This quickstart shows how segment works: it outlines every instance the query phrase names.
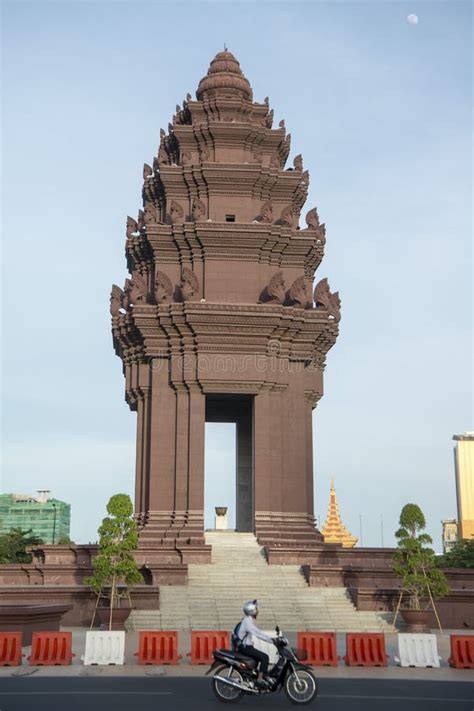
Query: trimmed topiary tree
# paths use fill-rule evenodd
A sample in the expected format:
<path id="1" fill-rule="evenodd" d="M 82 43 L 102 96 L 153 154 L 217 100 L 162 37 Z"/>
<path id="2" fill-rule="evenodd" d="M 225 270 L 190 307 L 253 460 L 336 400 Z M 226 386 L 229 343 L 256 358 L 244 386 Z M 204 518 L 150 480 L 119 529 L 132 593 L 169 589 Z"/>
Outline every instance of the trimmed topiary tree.
<path id="1" fill-rule="evenodd" d="M 143 582 L 143 577 L 131 552 L 138 547 L 138 536 L 136 523 L 132 516 L 133 512 L 133 507 L 130 497 L 125 494 L 117 494 L 111 497 L 107 505 L 107 511 L 109 515 L 104 518 L 98 530 L 99 538 L 98 542 L 99 554 L 91 561 L 94 572 L 92 576 L 84 578 L 84 583 L 92 588 L 99 598 L 107 595 L 110 599 L 109 629 L 112 629 L 113 609 L 120 607 L 120 601 L 124 594 L 123 587 Z"/>
<path id="2" fill-rule="evenodd" d="M 394 555 L 393 564 L 393 570 L 402 580 L 402 593 L 406 593 L 409 598 L 409 610 L 421 610 L 422 600 L 428 598 L 434 604 L 433 599 L 445 597 L 450 590 L 444 573 L 438 568 L 435 554 L 431 547 L 432 539 L 424 530 L 426 526 L 424 514 L 416 504 L 406 504 L 401 511 L 399 522 L 400 527 L 395 535 L 398 540 L 398 549 Z"/>

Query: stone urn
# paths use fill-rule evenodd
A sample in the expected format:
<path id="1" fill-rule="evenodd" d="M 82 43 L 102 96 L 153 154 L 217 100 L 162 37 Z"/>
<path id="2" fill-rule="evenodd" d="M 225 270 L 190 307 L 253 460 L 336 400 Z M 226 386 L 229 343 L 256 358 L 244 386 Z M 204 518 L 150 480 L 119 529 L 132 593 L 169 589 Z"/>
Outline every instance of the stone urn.
<path id="1" fill-rule="evenodd" d="M 215 507 L 215 514 L 216 512 L 215 521 L 215 530 L 226 530 L 228 527 L 228 521 L 227 512 L 228 508 L 223 506 L 218 506 L 220 507 Z"/>
<path id="2" fill-rule="evenodd" d="M 132 608 L 130 607 L 119 607 L 121 608 L 114 607 L 112 613 L 112 630 L 124 630 L 125 628 L 124 624 L 131 612 Z M 99 628 L 109 630 L 110 611 L 110 607 L 98 607 L 96 613 L 101 627 Z"/>
<path id="3" fill-rule="evenodd" d="M 400 613 L 404 621 L 407 625 L 407 633 L 425 633 L 431 631 L 428 623 L 430 615 L 430 610 L 401 609 Z"/>

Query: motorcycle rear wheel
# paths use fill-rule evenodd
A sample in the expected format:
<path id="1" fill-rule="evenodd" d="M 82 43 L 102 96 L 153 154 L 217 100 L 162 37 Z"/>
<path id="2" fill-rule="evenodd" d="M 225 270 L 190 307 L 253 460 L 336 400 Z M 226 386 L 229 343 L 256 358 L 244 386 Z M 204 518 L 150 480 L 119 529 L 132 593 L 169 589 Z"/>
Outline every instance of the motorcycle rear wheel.
<path id="1" fill-rule="evenodd" d="M 297 671 L 290 674 L 285 678 L 284 689 L 285 693 L 290 702 L 296 705 L 305 705 L 310 703 L 316 698 L 318 691 L 318 685 L 315 677 L 310 670 L 304 669 L 298 669 Z"/>
<path id="2" fill-rule="evenodd" d="M 215 695 L 222 703 L 235 703 L 240 700 L 244 693 L 243 691 L 228 685 L 221 681 L 220 681 L 219 677 L 226 677 L 237 683 L 242 683 L 243 679 L 240 673 L 234 668 L 223 665 L 216 669 L 212 679 L 212 687 Z"/>

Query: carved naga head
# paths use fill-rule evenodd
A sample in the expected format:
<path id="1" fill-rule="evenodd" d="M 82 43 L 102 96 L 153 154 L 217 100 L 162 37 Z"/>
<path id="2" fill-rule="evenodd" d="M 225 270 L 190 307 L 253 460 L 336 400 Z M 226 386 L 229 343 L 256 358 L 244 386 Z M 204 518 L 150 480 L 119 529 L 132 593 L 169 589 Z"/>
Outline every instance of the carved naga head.
<path id="1" fill-rule="evenodd" d="M 138 222 L 131 217 L 129 215 L 127 218 L 126 229 L 126 233 L 127 239 L 131 239 L 134 233 L 138 232 Z"/>
<path id="2" fill-rule="evenodd" d="M 170 207 L 170 215 L 171 223 L 174 224 L 182 222 L 184 218 L 184 212 L 183 208 L 179 203 L 172 199 Z"/>
<path id="3" fill-rule="evenodd" d="M 124 293 L 121 288 L 114 284 L 113 283 L 110 298 L 110 312 L 113 317 L 118 316 L 120 312 L 120 309 L 124 307 L 123 301 Z"/>
<path id="4" fill-rule="evenodd" d="M 292 304 L 298 308 L 307 308 L 308 304 L 308 299 L 307 284 L 306 280 L 304 276 L 299 276 L 293 283 L 290 288 L 289 295 L 290 300 Z"/>
<path id="5" fill-rule="evenodd" d="M 267 291 L 271 301 L 274 303 L 278 303 L 283 304 L 285 297 L 286 290 L 284 278 L 283 271 L 278 271 L 280 272 L 275 273 L 271 279 L 267 288 Z"/>
<path id="6" fill-rule="evenodd" d="M 204 219 L 206 212 L 206 207 L 203 201 L 196 197 L 194 197 L 192 205 L 192 216 L 194 221 L 197 222 L 201 221 Z"/>
<path id="7" fill-rule="evenodd" d="M 181 296 L 184 301 L 188 301 L 198 296 L 199 292 L 199 282 L 194 272 L 187 268 L 183 268 L 182 275 L 182 280 L 180 286 Z"/>
<path id="8" fill-rule="evenodd" d="M 164 272 L 160 271 L 156 271 L 154 283 L 154 294 L 155 300 L 157 304 L 169 302 L 172 300 L 173 288 L 172 283 L 168 276 Z"/>
<path id="9" fill-rule="evenodd" d="M 144 304 L 147 302 L 148 290 L 147 278 L 138 272 L 136 272 L 132 275 L 132 279 L 128 280 L 128 294 L 131 305 Z"/>

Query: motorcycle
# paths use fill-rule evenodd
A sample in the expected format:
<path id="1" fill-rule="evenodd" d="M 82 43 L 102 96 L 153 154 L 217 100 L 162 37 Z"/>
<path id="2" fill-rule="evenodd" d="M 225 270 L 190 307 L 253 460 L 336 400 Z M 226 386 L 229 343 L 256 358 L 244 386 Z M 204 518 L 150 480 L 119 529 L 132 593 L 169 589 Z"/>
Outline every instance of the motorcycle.
<path id="1" fill-rule="evenodd" d="M 318 691 L 318 683 L 310 667 L 302 662 L 306 657 L 306 653 L 290 647 L 288 641 L 281 633 L 277 625 L 274 643 L 278 652 L 278 659 L 269 673 L 267 686 L 263 687 L 257 683 L 257 661 L 239 652 L 223 649 L 213 651 L 214 661 L 205 675 L 213 673 L 212 682 L 213 692 L 220 701 L 226 703 L 234 703 L 239 701 L 244 694 L 256 696 L 279 692 L 283 689 L 290 702 L 299 705 L 305 705 L 310 703 L 316 698 Z"/>

